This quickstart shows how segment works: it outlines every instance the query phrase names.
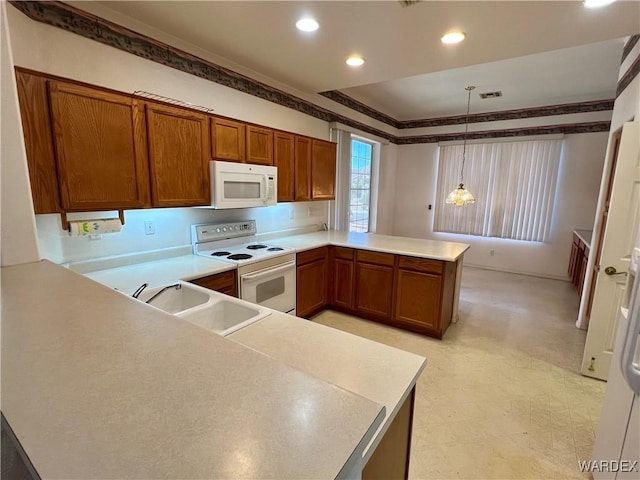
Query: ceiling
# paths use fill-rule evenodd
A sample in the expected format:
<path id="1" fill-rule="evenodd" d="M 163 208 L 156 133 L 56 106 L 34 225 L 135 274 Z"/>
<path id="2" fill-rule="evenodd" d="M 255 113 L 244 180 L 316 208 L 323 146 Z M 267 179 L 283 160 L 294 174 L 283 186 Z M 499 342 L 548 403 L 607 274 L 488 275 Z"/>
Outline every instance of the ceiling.
<path id="1" fill-rule="evenodd" d="M 466 106 L 465 85 L 474 84 L 479 87 L 474 93 L 502 90 L 503 98 L 481 101 L 474 96 L 472 112 L 480 112 L 614 98 L 624 37 L 640 32 L 640 0 L 621 1 L 600 9 L 585 9 L 581 1 L 500 1 L 496 2 L 424 1 L 406 8 L 396 1 L 292 1 L 288 2 L 258 1 L 184 1 L 96 1 L 104 11 L 111 10 L 153 27 L 236 64 L 307 93 L 338 90 L 398 120 L 404 120 L 463 114 Z M 311 35 L 298 32 L 294 23 L 304 14 L 312 14 L 320 24 L 320 29 Z M 467 40 L 457 45 L 443 45 L 438 38 L 450 29 L 459 29 L 467 33 Z M 367 60 L 363 67 L 353 69 L 345 64 L 346 57 L 354 53 L 362 54 Z M 84 2 L 69 2 L 82 9 Z"/>

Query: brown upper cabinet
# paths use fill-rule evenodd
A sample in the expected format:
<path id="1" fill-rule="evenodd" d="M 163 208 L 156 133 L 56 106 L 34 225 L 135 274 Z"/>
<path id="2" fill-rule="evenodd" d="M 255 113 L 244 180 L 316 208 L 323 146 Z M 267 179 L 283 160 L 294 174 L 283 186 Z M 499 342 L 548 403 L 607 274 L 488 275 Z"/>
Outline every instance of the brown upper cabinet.
<path id="1" fill-rule="evenodd" d="M 213 149 L 212 147 L 213 158 L 226 161 L 245 162 L 245 124 L 241 122 L 231 120 L 225 118 L 213 117 L 211 123 Z"/>
<path id="2" fill-rule="evenodd" d="M 294 186 L 295 182 L 294 174 L 295 170 L 295 135 L 283 132 L 275 132 L 274 137 L 274 165 L 278 168 L 277 183 L 278 194 L 277 199 L 278 202 L 291 202 L 295 200 L 295 190 Z"/>
<path id="3" fill-rule="evenodd" d="M 314 139 L 312 141 L 312 153 L 311 186 L 312 199 L 323 200 L 335 199 L 336 169 L 336 144 L 331 142 Z"/>
<path id="4" fill-rule="evenodd" d="M 209 161 L 210 156 L 209 116 L 185 109 L 153 103 L 146 103 L 146 111 L 149 161 L 151 173 L 152 205 L 160 207 L 210 205 Z"/>
<path id="5" fill-rule="evenodd" d="M 149 205 L 149 179 L 144 122 L 144 114 L 139 101 L 131 97 L 69 83 L 49 81 L 50 104 L 55 144 L 57 168 L 62 208 L 69 211 L 84 211 L 144 207 Z"/>
<path id="6" fill-rule="evenodd" d="M 336 147 L 333 143 L 205 114 L 197 110 L 168 104 L 23 69 L 16 68 L 18 94 L 35 214 L 77 211 L 118 210 L 151 207 L 170 207 L 207 205 L 210 201 L 209 160 L 214 159 L 278 166 L 278 202 L 335 199 Z"/>
<path id="7" fill-rule="evenodd" d="M 259 127 L 251 125 L 246 125 L 246 163 L 269 165 L 274 165 L 273 155 L 274 145 L 274 135 L 273 130 L 266 128 Z"/>
<path id="8" fill-rule="evenodd" d="M 50 120 L 50 110 L 48 100 L 48 87 L 46 78 L 20 71 L 16 71 L 17 87 L 28 167 L 35 213 L 38 214 L 57 213 L 61 211 L 58 182 L 58 178 L 56 170 L 53 136 Z"/>
<path id="9" fill-rule="evenodd" d="M 304 137 L 296 136 L 295 141 L 295 200 L 298 201 L 335 199 L 336 169 L 336 143 Z"/>
<path id="10" fill-rule="evenodd" d="M 311 161 L 312 155 L 311 142 L 310 138 L 296 136 L 295 141 L 295 201 L 302 201 L 311 200 Z"/>

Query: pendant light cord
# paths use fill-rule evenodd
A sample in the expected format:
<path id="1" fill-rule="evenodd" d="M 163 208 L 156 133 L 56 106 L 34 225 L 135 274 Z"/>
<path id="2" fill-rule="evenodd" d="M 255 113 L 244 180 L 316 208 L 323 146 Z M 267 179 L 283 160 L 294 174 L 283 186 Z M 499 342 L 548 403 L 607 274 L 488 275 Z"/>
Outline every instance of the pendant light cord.
<path id="1" fill-rule="evenodd" d="M 469 125 L 468 121 L 470 109 L 470 102 L 471 92 L 476 86 L 468 86 L 464 89 L 468 91 L 468 95 L 467 110 L 465 120 L 465 131 L 463 139 L 463 151 L 461 171 L 461 185 L 465 184 L 464 183 L 464 169 L 466 158 L 466 146 L 468 130 Z"/>

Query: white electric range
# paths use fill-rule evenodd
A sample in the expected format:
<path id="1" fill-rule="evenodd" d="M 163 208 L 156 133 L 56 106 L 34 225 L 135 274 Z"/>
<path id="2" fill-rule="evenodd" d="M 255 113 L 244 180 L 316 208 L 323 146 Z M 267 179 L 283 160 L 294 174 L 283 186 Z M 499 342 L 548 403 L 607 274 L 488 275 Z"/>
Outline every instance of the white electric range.
<path id="1" fill-rule="evenodd" d="M 274 246 L 257 241 L 257 232 L 255 219 L 246 221 L 193 225 L 191 229 L 192 243 L 194 254 L 238 264 L 238 291 L 241 299 L 277 310 L 295 315 L 296 301 L 296 272 L 295 253 L 293 249 Z"/>

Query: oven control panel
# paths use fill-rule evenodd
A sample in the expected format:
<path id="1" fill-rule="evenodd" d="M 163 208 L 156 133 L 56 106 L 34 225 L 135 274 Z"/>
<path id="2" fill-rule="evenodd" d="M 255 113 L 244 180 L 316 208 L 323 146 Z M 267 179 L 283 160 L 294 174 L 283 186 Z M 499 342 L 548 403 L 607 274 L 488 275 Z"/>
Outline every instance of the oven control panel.
<path id="1" fill-rule="evenodd" d="M 228 239 L 252 235 L 257 233 L 255 220 L 248 220 L 246 221 L 195 225 L 192 227 L 198 243 L 214 240 Z"/>

